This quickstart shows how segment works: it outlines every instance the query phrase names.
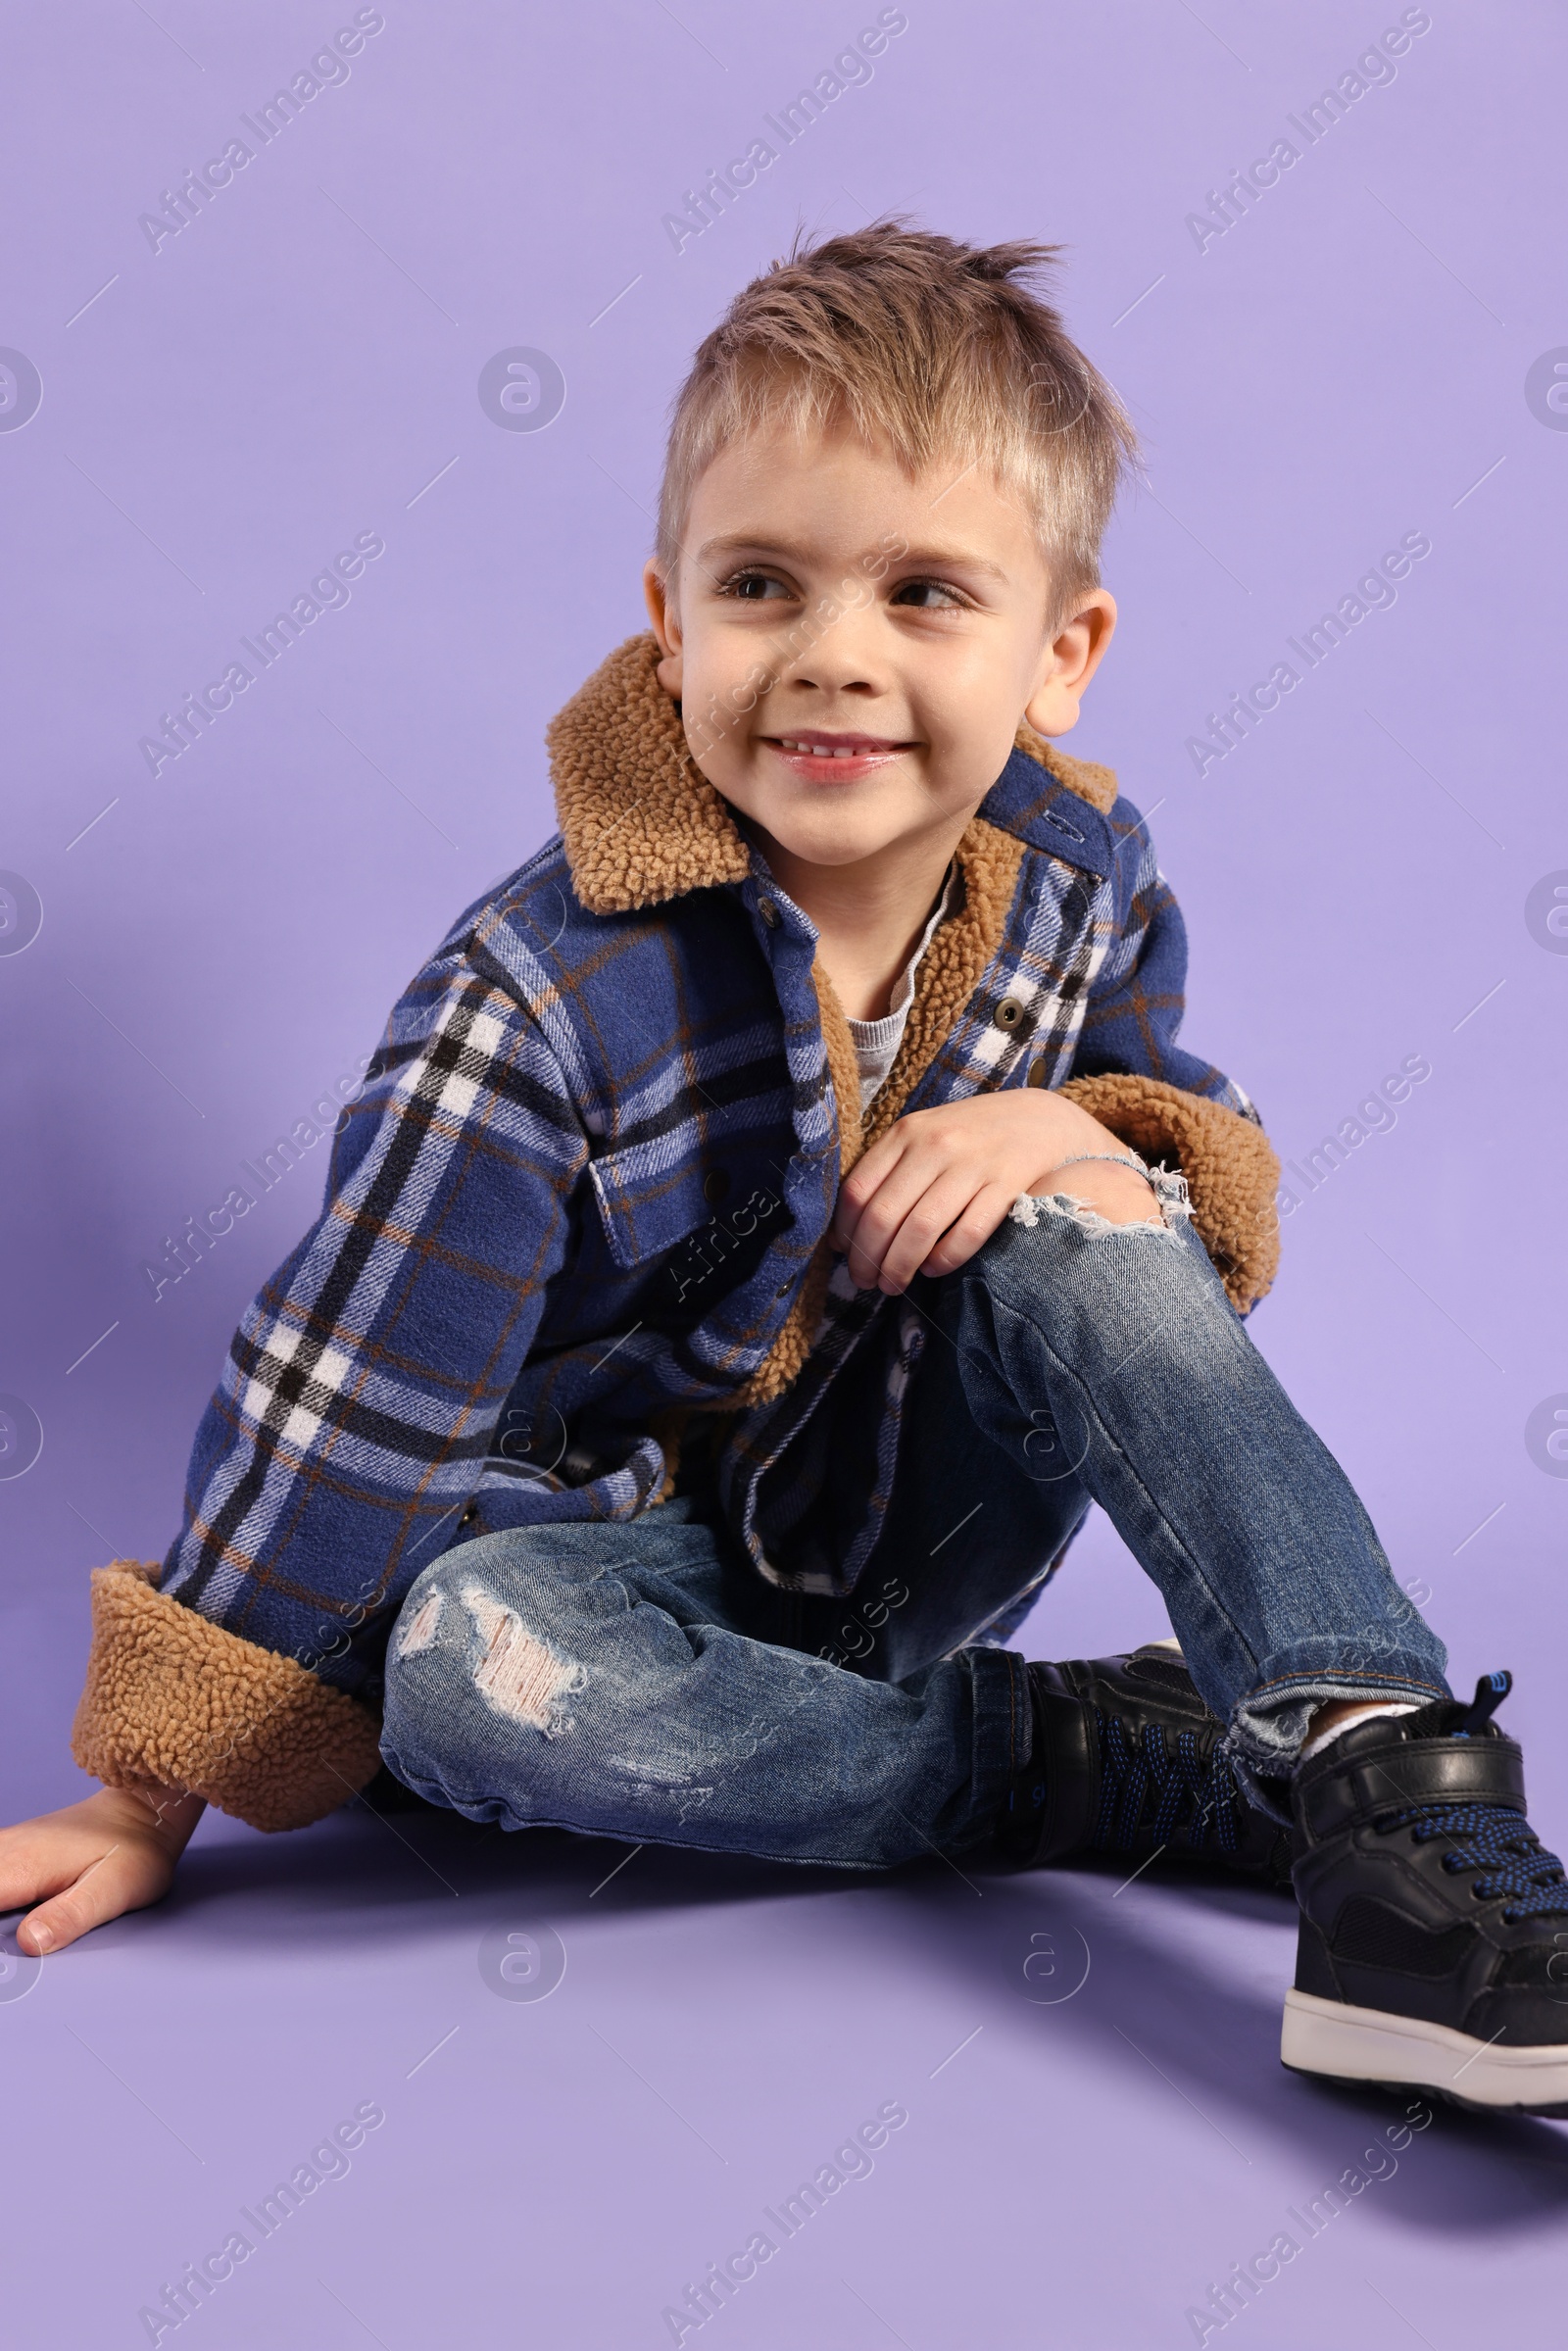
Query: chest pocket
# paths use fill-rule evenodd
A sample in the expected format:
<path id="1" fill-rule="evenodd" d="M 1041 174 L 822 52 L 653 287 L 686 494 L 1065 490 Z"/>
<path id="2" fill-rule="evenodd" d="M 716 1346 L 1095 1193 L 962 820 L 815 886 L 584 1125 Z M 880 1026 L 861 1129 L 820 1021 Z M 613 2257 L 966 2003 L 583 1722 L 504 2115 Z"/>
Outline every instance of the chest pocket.
<path id="1" fill-rule="evenodd" d="M 686 1254 L 722 1255 L 737 1248 L 749 1259 L 794 1221 L 785 1206 L 777 1176 L 753 1144 L 749 1151 L 745 1145 L 717 1146 L 706 1162 L 684 1156 L 672 1165 L 660 1166 L 657 1146 L 638 1146 L 593 1158 L 589 1167 L 607 1246 L 617 1268 L 628 1272 L 688 1244 Z"/>

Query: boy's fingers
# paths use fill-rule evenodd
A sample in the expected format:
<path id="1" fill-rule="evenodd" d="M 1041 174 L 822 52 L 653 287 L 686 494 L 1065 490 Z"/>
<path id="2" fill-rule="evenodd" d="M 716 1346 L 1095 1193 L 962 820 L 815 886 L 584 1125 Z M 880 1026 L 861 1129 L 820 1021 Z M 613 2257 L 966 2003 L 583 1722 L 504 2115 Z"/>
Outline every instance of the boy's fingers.
<path id="1" fill-rule="evenodd" d="M 973 1176 L 952 1169 L 930 1184 L 911 1204 L 882 1256 L 880 1283 L 885 1292 L 903 1292 L 913 1275 L 924 1267 L 944 1236 L 965 1214 L 976 1198 Z"/>
<path id="2" fill-rule="evenodd" d="M 858 1225 L 873 1198 L 904 1154 L 906 1140 L 896 1126 L 861 1157 L 841 1187 L 830 1229 L 831 1244 L 836 1249 L 847 1253 Z"/>
<path id="3" fill-rule="evenodd" d="M 933 1161 L 931 1154 L 917 1151 L 906 1152 L 879 1184 L 874 1194 L 865 1203 L 844 1245 L 852 1277 L 861 1288 L 873 1285 L 886 1265 L 888 1252 L 909 1217 L 937 1184 L 945 1183 L 962 1190 L 964 1179 L 956 1170 Z M 953 1212 L 962 1205 L 961 1198 Z"/>
<path id="4" fill-rule="evenodd" d="M 0 1913 L 13 1912 L 53 1894 L 74 1881 L 82 1865 L 79 1854 L 62 1855 L 58 1849 L 51 1852 L 31 1824 L 22 1824 L 0 1836 Z"/>
<path id="5" fill-rule="evenodd" d="M 923 1270 L 934 1277 L 954 1271 L 968 1261 L 1001 1225 L 1017 1193 L 1005 1186 L 993 1183 L 978 1194 L 961 1216 L 946 1232 L 925 1260 Z"/>
<path id="6" fill-rule="evenodd" d="M 856 1235 L 874 1197 L 874 1187 L 868 1191 L 859 1169 L 856 1167 L 856 1192 L 849 1192 L 846 1187 L 839 1187 L 839 1196 L 826 1237 L 842 1255 L 847 1255 L 856 1243 Z"/>
<path id="7" fill-rule="evenodd" d="M 155 1853 L 139 1848 L 113 1846 L 84 1869 L 71 1885 L 34 1908 L 16 1931 L 19 1947 L 32 1955 L 43 1955 L 69 1945 L 91 1929 L 154 1899 L 166 1887 L 173 1869 Z"/>
<path id="8" fill-rule="evenodd" d="M 860 1269 L 869 1261 L 864 1253 L 873 1230 L 864 1223 L 875 1194 L 858 1203 L 845 1198 L 842 1192 L 830 1234 L 831 1246 L 849 1258 L 851 1276 L 863 1286 L 867 1279 L 874 1279 L 874 1272 L 868 1276 Z"/>
<path id="9" fill-rule="evenodd" d="M 879 1234 L 873 1226 L 862 1219 L 854 1229 L 843 1245 L 849 1272 L 854 1284 L 862 1289 L 874 1286 L 878 1278 L 888 1238 Z"/>

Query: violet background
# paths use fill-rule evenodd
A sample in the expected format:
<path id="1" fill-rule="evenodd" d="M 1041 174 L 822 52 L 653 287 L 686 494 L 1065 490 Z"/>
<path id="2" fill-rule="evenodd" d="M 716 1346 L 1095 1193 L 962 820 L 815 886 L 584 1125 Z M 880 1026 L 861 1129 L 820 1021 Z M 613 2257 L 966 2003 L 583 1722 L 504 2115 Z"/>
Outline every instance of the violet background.
<path id="1" fill-rule="evenodd" d="M 1557 686 L 1567 439 L 1525 376 L 1567 341 L 1559 187 L 1568 29 L 1547 0 L 1434 1 L 1430 31 L 1241 221 L 1200 253 L 1185 220 L 1400 16 L 1373 1 L 909 5 L 906 30 L 717 222 L 677 255 L 660 220 L 877 16 L 838 0 L 408 5 L 184 232 L 151 252 L 137 216 L 300 69 L 352 9 L 82 0 L 0 27 L 10 248 L 0 336 L 42 373 L 39 412 L 0 441 L 8 717 L 1 863 L 39 894 L 42 930 L 0 963 L 5 1070 L 0 1389 L 38 1416 L 42 1454 L 0 1486 L 0 1744 L 8 1818 L 86 1792 L 65 1744 L 85 1655 L 87 1568 L 170 1543 L 191 1436 L 239 1310 L 314 1213 L 325 1168 L 311 1154 L 157 1304 L 140 1264 L 374 1046 L 390 1003 L 458 909 L 550 831 L 543 724 L 640 613 L 664 413 L 691 351 L 733 290 L 806 226 L 848 227 L 890 208 L 965 237 L 1061 240 L 1068 323 L 1131 404 L 1149 465 L 1105 550 L 1123 629 L 1070 749 L 1110 763 L 1147 811 L 1194 936 L 1187 1040 L 1249 1085 L 1282 1152 L 1299 1159 L 1410 1053 L 1433 1075 L 1287 1222 L 1284 1272 L 1252 1334 L 1363 1493 L 1401 1577 L 1420 1580 L 1460 1680 L 1508 1662 L 1543 1830 L 1568 1831 L 1561 1704 L 1565 1482 L 1525 1425 L 1568 1386 L 1561 1211 L 1565 956 L 1525 900 L 1568 861 Z M 662 2313 L 889 2098 L 910 2122 L 702 2331 L 744 2346 L 1102 2346 L 1197 2340 L 1185 2310 L 1373 2142 L 1398 2110 L 1297 2083 L 1274 2055 L 1294 1937 L 1283 1906 L 1250 1888 L 1083 1871 L 968 1886 L 941 1863 L 880 1883 L 645 1851 L 553 1836 L 509 1841 L 454 1821 L 349 1810 L 304 1836 L 270 1840 L 210 1814 L 171 1900 L 35 1970 L 0 1951 L 8 2344 L 145 2342 L 137 2314 L 364 2099 L 387 2122 L 180 2329 L 221 2346 L 669 2342 Z M 1557 2306 L 1551 2252 L 1568 2201 L 1563 2127 L 1444 2113 L 1246 2312 L 1252 2347 L 1501 2340 Z M 136 742 L 365 529 L 387 553 L 179 761 L 150 778 Z M 1410 530 L 1433 552 L 1245 744 L 1199 779 L 1185 740 Z M 1031 1654 L 1092 1654 L 1160 1630 L 1157 1602 L 1102 1520 L 1027 1627 Z M 498 430 L 475 394 L 481 367 L 514 345 L 550 353 L 568 390 L 547 430 Z M 481 1934 L 549 1924 L 569 1961 L 548 2002 L 496 1999 L 477 1971 Z"/>

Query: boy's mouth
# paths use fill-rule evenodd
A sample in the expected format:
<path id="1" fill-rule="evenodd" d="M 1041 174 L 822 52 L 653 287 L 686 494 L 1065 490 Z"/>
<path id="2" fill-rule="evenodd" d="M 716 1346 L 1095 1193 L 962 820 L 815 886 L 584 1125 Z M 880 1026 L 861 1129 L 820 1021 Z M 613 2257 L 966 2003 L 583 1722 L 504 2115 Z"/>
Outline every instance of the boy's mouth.
<path id="1" fill-rule="evenodd" d="M 917 747 L 911 742 L 839 730 L 805 730 L 761 739 L 801 781 L 842 783 L 859 779 Z"/>

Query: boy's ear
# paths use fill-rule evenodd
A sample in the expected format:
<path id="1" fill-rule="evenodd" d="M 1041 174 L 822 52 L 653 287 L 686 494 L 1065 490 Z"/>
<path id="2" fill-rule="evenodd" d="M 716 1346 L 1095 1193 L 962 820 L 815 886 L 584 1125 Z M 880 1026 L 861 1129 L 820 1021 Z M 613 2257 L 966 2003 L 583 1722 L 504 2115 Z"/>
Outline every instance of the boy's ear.
<path id="1" fill-rule="evenodd" d="M 674 700 L 679 701 L 682 688 L 682 667 L 678 607 L 657 563 L 651 560 L 645 567 L 643 578 L 645 599 L 651 621 L 662 655 L 656 673 L 662 688 Z"/>
<path id="2" fill-rule="evenodd" d="M 1023 714 L 1035 732 L 1047 738 L 1068 733 L 1079 719 L 1082 696 L 1110 644 L 1117 618 L 1115 602 L 1107 590 L 1096 589 L 1087 596 L 1078 612 L 1060 628 L 1045 652 L 1034 691 Z"/>

